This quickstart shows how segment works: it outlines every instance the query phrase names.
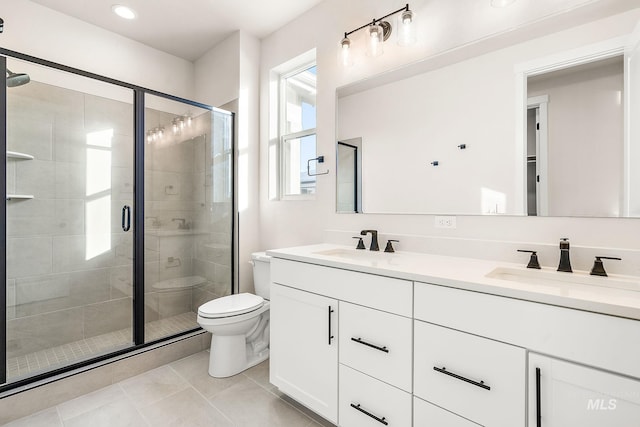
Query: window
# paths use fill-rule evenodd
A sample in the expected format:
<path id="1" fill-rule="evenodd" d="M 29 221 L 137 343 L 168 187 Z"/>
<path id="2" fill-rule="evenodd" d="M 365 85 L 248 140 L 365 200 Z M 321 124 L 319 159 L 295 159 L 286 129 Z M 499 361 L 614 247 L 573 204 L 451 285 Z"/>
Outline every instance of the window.
<path id="1" fill-rule="evenodd" d="M 315 194 L 316 190 L 316 179 L 315 175 L 316 161 L 316 69 L 315 63 L 307 64 L 291 72 L 280 75 L 279 113 L 280 112 L 279 138 L 280 168 L 279 166 L 280 199 L 297 199 L 306 198 Z"/>

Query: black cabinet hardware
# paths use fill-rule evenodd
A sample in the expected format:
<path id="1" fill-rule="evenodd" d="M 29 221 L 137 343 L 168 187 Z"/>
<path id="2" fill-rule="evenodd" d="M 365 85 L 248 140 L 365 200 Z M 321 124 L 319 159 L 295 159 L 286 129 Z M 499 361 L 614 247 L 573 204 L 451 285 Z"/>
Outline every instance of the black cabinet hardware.
<path id="1" fill-rule="evenodd" d="M 332 314 L 334 311 L 331 306 L 328 306 L 328 345 L 331 345 L 331 341 L 334 337 L 332 334 Z"/>
<path id="2" fill-rule="evenodd" d="M 486 385 L 483 381 L 478 382 L 459 375 L 446 370 L 445 366 L 441 368 L 435 366 L 432 368 L 436 371 L 452 377 L 460 380 L 474 385 L 482 388 L 488 390 L 490 390 L 490 386 Z"/>
<path id="3" fill-rule="evenodd" d="M 541 383 L 540 379 L 541 375 L 541 371 L 540 368 L 536 368 L 536 427 L 542 427 L 541 414 Z"/>
<path id="4" fill-rule="evenodd" d="M 362 408 L 360 404 L 357 404 L 351 403 L 350 406 L 355 409 L 368 416 L 374 419 L 384 425 L 388 425 L 388 421 L 385 421 L 385 417 L 380 418 Z"/>
<path id="5" fill-rule="evenodd" d="M 356 338 L 352 337 L 351 340 L 357 343 L 367 346 L 386 353 L 389 353 L 389 349 L 386 346 L 382 347 L 372 344 L 362 340 L 361 338 Z"/>
<path id="6" fill-rule="evenodd" d="M 130 230 L 131 217 L 130 208 L 127 204 L 122 209 L 122 228 L 125 232 Z"/>

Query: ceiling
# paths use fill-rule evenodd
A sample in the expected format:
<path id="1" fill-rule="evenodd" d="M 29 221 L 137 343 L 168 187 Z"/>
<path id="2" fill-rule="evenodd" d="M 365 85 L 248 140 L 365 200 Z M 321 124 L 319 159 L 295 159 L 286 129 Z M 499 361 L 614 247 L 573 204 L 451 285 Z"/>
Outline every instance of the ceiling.
<path id="1" fill-rule="evenodd" d="M 168 53 L 192 61 L 196 60 L 218 43 L 237 30 L 242 30 L 259 38 L 263 38 L 321 2 L 321 0 L 145 0 L 33 0 L 33 2 L 100 27 Z M 137 19 L 129 21 L 121 18 L 112 13 L 113 4 L 122 4 L 130 7 L 136 11 Z"/>

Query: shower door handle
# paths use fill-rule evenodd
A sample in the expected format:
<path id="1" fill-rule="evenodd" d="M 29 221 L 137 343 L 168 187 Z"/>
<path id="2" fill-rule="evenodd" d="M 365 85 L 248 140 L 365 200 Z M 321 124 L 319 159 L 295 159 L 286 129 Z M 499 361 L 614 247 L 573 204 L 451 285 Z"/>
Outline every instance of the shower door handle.
<path id="1" fill-rule="evenodd" d="M 130 223 L 131 217 L 130 210 L 130 206 L 126 205 L 122 208 L 122 230 L 126 232 L 130 230 Z"/>

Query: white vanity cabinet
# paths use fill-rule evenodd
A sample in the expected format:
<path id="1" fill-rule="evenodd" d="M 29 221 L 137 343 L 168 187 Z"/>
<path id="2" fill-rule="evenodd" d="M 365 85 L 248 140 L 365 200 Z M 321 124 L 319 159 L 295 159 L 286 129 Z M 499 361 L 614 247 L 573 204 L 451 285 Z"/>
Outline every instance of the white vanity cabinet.
<path id="1" fill-rule="evenodd" d="M 335 262 L 327 265 L 274 257 L 271 264 L 271 382 L 284 392 L 340 427 L 396 426 L 401 427 L 574 427 L 640 427 L 640 321 L 621 316 L 597 313 L 598 304 L 619 304 L 624 310 L 626 300 L 615 289 L 579 309 L 556 305 L 557 299 L 530 291 L 500 296 L 500 287 L 474 289 L 468 271 L 461 273 L 462 281 L 433 275 L 429 284 L 414 280 L 444 260 L 426 256 L 425 268 L 419 255 L 407 256 L 408 273 L 400 270 L 403 260 L 400 255 L 390 258 L 358 252 L 353 264 Z M 350 253 L 346 249 L 311 248 L 329 253 Z M 296 249 L 282 251 L 286 256 Z M 594 291 L 585 289 L 579 296 Z"/>
<path id="2" fill-rule="evenodd" d="M 338 353 L 337 337 L 338 301 L 330 298 L 284 286 L 272 284 L 271 290 L 270 327 L 270 382 L 286 393 L 333 423 L 337 423 Z"/>
<path id="3" fill-rule="evenodd" d="M 537 354 L 530 352 L 528 376 L 529 390 L 529 427 L 562 427 L 569 426 L 592 427 L 640 427 L 640 382 L 626 377 Z"/>
<path id="4" fill-rule="evenodd" d="M 327 419 L 343 427 L 352 427 L 384 425 L 403 427 L 411 427 L 412 417 L 412 336 L 413 282 L 404 280 L 299 262 L 274 258 L 271 263 L 271 314 L 270 381 L 282 391 Z"/>

